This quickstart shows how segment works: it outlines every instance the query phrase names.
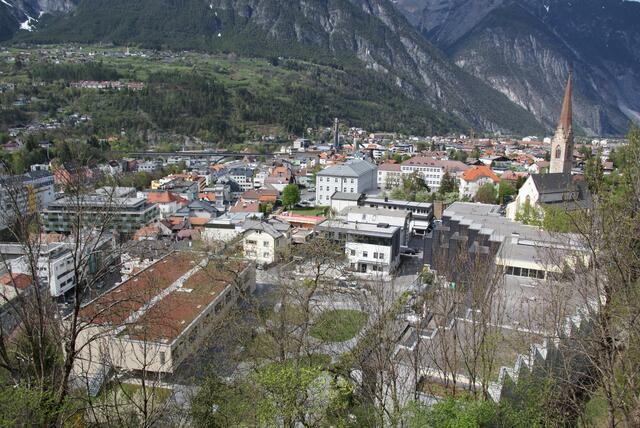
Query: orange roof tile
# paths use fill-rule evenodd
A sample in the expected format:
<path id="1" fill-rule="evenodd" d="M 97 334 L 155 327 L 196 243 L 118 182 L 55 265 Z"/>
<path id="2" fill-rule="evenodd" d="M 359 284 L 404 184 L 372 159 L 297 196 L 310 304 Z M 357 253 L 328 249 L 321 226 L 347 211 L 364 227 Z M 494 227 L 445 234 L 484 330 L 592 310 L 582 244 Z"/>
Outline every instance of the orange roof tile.
<path id="1" fill-rule="evenodd" d="M 490 178 L 494 183 L 498 183 L 501 179 L 487 166 L 477 166 L 466 171 L 462 175 L 463 179 L 468 182 L 475 181 L 483 177 Z"/>

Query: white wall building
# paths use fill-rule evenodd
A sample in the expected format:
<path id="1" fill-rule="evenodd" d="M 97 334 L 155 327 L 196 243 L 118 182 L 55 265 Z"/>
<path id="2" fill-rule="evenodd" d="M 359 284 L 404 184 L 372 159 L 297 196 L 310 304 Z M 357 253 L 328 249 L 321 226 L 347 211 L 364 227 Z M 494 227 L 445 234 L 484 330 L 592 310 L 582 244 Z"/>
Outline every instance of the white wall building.
<path id="1" fill-rule="evenodd" d="M 331 196 L 337 192 L 356 194 L 363 193 L 377 188 L 377 168 L 374 164 L 361 160 L 353 160 L 343 164 L 330 167 L 317 174 L 316 185 L 316 206 L 326 206 L 331 204 Z"/>
<path id="2" fill-rule="evenodd" d="M 377 178 L 377 185 L 378 189 L 386 190 L 390 190 L 398 186 L 402 183 L 402 175 L 403 175 L 400 164 L 386 163 L 379 165 L 378 169 Z"/>
<path id="3" fill-rule="evenodd" d="M 254 260 L 257 264 L 264 265 L 269 265 L 279 261 L 282 251 L 286 249 L 291 242 L 290 231 L 290 224 L 274 220 L 268 222 L 264 221 L 251 221 L 245 222 L 244 227 L 243 248 L 245 257 L 250 260 Z"/>
<path id="4" fill-rule="evenodd" d="M 461 198 L 467 197 L 474 198 L 478 190 L 486 184 L 498 185 L 501 179 L 487 166 L 477 166 L 468 170 L 461 174 L 459 182 L 459 194 Z"/>
<path id="5" fill-rule="evenodd" d="M 379 276 L 388 276 L 396 270 L 400 263 L 400 238 L 401 231 L 399 227 L 386 224 L 367 224 L 337 220 L 326 220 L 317 226 L 316 230 L 331 239 L 343 244 L 347 258 L 348 267 L 354 272 L 374 277 Z"/>
<path id="6" fill-rule="evenodd" d="M 458 177 L 460 173 L 464 172 L 471 167 L 459 161 L 443 160 L 439 160 L 427 157 L 418 156 L 410 159 L 402 163 L 400 171 L 404 174 L 410 174 L 414 172 L 418 172 L 422 175 L 425 182 L 430 188 L 434 192 L 438 191 L 443 177 L 446 171 L 454 177 Z"/>

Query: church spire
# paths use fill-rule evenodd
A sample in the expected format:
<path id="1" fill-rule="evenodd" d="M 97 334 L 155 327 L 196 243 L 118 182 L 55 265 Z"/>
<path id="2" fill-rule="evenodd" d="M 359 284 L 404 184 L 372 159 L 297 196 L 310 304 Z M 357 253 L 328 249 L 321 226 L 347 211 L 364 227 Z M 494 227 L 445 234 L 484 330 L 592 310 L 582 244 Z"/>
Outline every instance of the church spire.
<path id="1" fill-rule="evenodd" d="M 561 114 L 559 123 L 558 127 L 563 129 L 566 132 L 572 129 L 572 103 L 573 81 L 573 72 L 570 67 L 568 79 L 565 91 Z"/>
<path id="2" fill-rule="evenodd" d="M 552 141 L 551 152 L 551 156 L 550 173 L 561 173 L 570 174 L 573 166 L 573 147 L 574 149 L 572 118 L 573 75 L 572 69 L 570 68 L 567 84 L 565 90 L 564 97 L 560 119 L 556 132 Z"/>

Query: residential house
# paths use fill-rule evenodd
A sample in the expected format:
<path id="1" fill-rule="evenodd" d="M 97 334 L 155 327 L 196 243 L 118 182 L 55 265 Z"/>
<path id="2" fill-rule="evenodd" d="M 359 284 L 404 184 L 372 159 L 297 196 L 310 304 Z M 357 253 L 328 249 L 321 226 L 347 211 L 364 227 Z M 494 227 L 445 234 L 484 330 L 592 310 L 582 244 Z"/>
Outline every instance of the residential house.
<path id="1" fill-rule="evenodd" d="M 180 208 L 188 203 L 187 199 L 183 198 L 172 192 L 161 190 L 153 190 L 146 194 L 147 200 L 150 204 L 154 204 L 158 206 L 160 215 L 160 219 L 166 219 L 179 210 Z"/>
<path id="2" fill-rule="evenodd" d="M 282 256 L 282 252 L 288 248 L 291 243 L 291 226 L 287 223 L 274 219 L 267 221 L 248 220 L 244 224 L 243 248 L 245 257 L 256 262 L 258 265 L 270 265 L 279 261 Z"/>
<path id="3" fill-rule="evenodd" d="M 500 179 L 492 169 L 484 165 L 482 166 L 476 166 L 463 172 L 460 176 L 459 192 L 460 198 L 473 198 L 481 187 L 482 187 L 486 184 L 490 184 L 496 186 L 500 183 Z"/>

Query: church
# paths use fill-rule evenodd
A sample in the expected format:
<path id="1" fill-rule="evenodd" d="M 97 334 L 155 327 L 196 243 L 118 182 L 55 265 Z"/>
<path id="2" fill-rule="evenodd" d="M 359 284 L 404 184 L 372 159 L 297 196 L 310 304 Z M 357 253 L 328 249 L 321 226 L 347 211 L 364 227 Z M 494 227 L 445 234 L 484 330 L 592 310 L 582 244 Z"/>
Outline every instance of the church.
<path id="1" fill-rule="evenodd" d="M 551 156 L 549 174 L 532 174 L 520 189 L 516 198 L 507 208 L 507 216 L 514 221 L 517 216 L 527 205 L 535 209 L 553 206 L 569 211 L 588 208 L 590 204 L 590 196 L 586 184 L 582 175 L 572 175 L 573 161 L 574 141 L 572 111 L 573 79 L 572 72 L 570 71 L 565 91 L 560 120 L 551 144 Z"/>

